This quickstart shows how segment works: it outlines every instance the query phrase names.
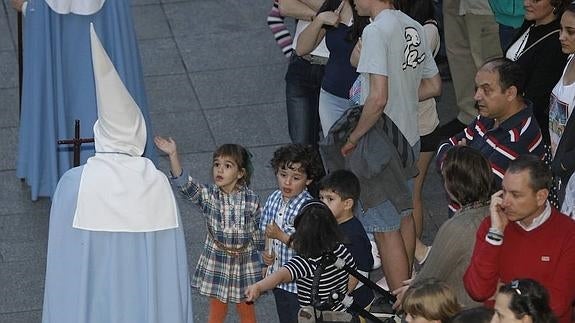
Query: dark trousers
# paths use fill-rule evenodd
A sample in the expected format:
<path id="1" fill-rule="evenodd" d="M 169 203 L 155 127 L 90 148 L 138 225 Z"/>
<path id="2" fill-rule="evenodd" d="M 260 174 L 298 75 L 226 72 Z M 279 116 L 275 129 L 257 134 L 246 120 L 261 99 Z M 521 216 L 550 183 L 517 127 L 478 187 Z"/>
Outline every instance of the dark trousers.
<path id="1" fill-rule="evenodd" d="M 315 65 L 294 54 L 291 58 L 285 78 L 286 82 L 286 103 L 289 135 L 293 143 L 297 143 L 311 145 L 316 149 L 319 140 L 320 126 L 320 122 L 318 109 L 319 101 L 319 95 L 325 67 L 322 65 Z"/>
<path id="2" fill-rule="evenodd" d="M 273 292 L 276 304 L 276 309 L 278 314 L 279 322 L 282 323 L 297 323 L 298 321 L 297 315 L 300 308 L 296 293 L 292 293 L 279 288 L 274 288 Z"/>

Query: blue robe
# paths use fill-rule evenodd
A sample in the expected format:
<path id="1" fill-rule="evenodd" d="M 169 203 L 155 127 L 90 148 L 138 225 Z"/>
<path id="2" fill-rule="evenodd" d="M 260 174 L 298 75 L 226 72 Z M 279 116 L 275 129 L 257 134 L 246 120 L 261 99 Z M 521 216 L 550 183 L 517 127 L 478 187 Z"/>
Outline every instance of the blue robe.
<path id="1" fill-rule="evenodd" d="M 59 183 L 53 198 L 50 219 L 46 276 L 42 323 L 192 323 L 193 319 L 185 240 L 182 227 L 154 232 L 137 233 L 98 232 L 75 229 L 72 225 L 83 166 L 72 169 L 64 174 Z"/>
<path id="2" fill-rule="evenodd" d="M 93 138 L 93 126 L 97 118 L 97 112 L 90 44 L 90 22 L 94 23 L 95 29 L 103 45 L 126 87 L 142 111 L 146 122 L 148 134 L 148 143 L 144 155 L 155 161 L 155 150 L 152 140 L 152 129 L 149 117 L 140 58 L 132 18 L 129 0 L 107 0 L 100 11 L 92 15 L 58 14 L 51 9 L 44 0 L 32 0 L 28 5 L 24 22 L 24 59 L 22 107 L 19 132 L 19 141 L 16 171 L 18 178 L 24 179 L 31 186 L 31 200 L 36 200 L 40 197 L 51 197 L 61 176 L 72 167 L 72 146 L 57 146 L 57 140 L 74 138 L 74 120 L 80 120 L 82 138 Z M 82 145 L 81 164 L 94 154 L 94 143 Z"/>

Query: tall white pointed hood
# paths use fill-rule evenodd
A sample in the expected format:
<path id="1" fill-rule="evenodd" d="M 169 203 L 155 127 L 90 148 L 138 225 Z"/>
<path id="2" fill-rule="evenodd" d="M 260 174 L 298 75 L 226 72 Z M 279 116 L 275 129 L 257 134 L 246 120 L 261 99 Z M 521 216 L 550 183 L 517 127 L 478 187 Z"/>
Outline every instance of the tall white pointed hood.
<path id="1" fill-rule="evenodd" d="M 94 71 L 97 103 L 98 109 L 98 119 L 94 126 L 95 146 L 97 152 L 120 152 L 135 156 L 142 156 L 146 143 L 146 126 L 140 109 L 124 85 L 94 30 L 92 23 L 90 29 L 93 67 Z"/>
<path id="2" fill-rule="evenodd" d="M 157 170 L 150 160 L 142 156 L 146 142 L 146 129 L 145 122 L 138 106 L 124 85 L 91 25 L 90 28 L 93 64 L 98 111 L 98 119 L 94 125 L 94 134 L 96 153 L 94 157 L 89 158 L 82 172 L 73 227 L 93 231 L 128 232 L 148 232 L 174 228 L 178 226 L 178 210 L 169 181 L 163 173 Z"/>

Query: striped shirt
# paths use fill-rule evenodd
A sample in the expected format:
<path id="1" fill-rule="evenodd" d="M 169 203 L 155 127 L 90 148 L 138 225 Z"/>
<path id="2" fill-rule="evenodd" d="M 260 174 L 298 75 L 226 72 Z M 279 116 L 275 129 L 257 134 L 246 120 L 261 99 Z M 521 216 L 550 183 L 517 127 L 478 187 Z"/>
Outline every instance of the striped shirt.
<path id="1" fill-rule="evenodd" d="M 438 163 L 442 163 L 446 153 L 453 146 L 457 145 L 458 142 L 465 138 L 468 146 L 477 149 L 490 163 L 497 187 L 501 187 L 501 182 L 505 172 L 511 160 L 515 160 L 519 156 L 525 154 L 532 154 L 543 158 L 545 153 L 545 147 L 542 141 L 542 135 L 538 124 L 533 116 L 532 105 L 530 102 L 526 107 L 500 124 L 499 127 L 495 127 L 495 120 L 490 118 L 479 116 L 461 132 L 451 138 L 440 146 L 438 150 Z"/>
<path id="2" fill-rule="evenodd" d="M 260 223 L 261 231 L 264 232 L 267 225 L 273 221 L 280 227 L 282 231 L 291 236 L 295 232 L 294 221 L 303 203 L 313 198 L 306 189 L 298 195 L 288 201 L 284 201 L 280 190 L 275 190 L 268 198 L 264 206 Z M 288 262 L 295 254 L 294 250 L 289 247 L 278 240 L 274 239 L 270 247 L 271 247 L 276 256 L 274 264 L 268 267 L 268 275 L 278 270 L 278 268 Z M 297 288 L 294 282 L 285 284 L 283 283 L 277 286 L 277 287 L 292 293 L 297 293 Z"/>
<path id="3" fill-rule="evenodd" d="M 283 266 L 290 272 L 292 279 L 296 281 L 298 290 L 298 300 L 301 307 L 311 305 L 311 293 L 314 273 L 321 258 L 306 259 L 300 256 L 296 256 Z M 342 269 L 338 269 L 332 264 L 326 266 L 320 276 L 318 296 L 321 302 L 327 301 L 331 292 L 336 291 L 340 293 L 347 294 L 349 274 Z M 337 257 L 343 260 L 349 266 L 355 269 L 356 265 L 350 252 L 346 249 L 344 245 L 339 244 L 333 252 Z M 344 305 L 340 302 L 335 302 L 330 310 L 335 311 L 345 311 Z"/>

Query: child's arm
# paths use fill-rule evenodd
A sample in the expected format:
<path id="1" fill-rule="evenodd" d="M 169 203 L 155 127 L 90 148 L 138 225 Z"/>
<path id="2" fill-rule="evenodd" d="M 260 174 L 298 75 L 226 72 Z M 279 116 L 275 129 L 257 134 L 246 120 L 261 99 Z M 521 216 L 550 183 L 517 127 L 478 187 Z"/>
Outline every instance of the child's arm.
<path id="1" fill-rule="evenodd" d="M 165 138 L 158 136 L 154 137 L 154 142 L 159 149 L 168 155 L 170 160 L 171 172 L 173 176 L 178 177 L 182 174 L 182 169 L 178 153 L 177 152 L 177 148 L 176 143 L 171 137 Z"/>
<path id="2" fill-rule="evenodd" d="M 256 300 L 264 291 L 270 290 L 274 288 L 278 285 L 282 283 L 287 283 L 293 281 L 290 272 L 284 266 L 277 271 L 263 279 L 252 285 L 248 286 L 245 293 L 247 303 L 248 302 L 252 302 Z"/>

